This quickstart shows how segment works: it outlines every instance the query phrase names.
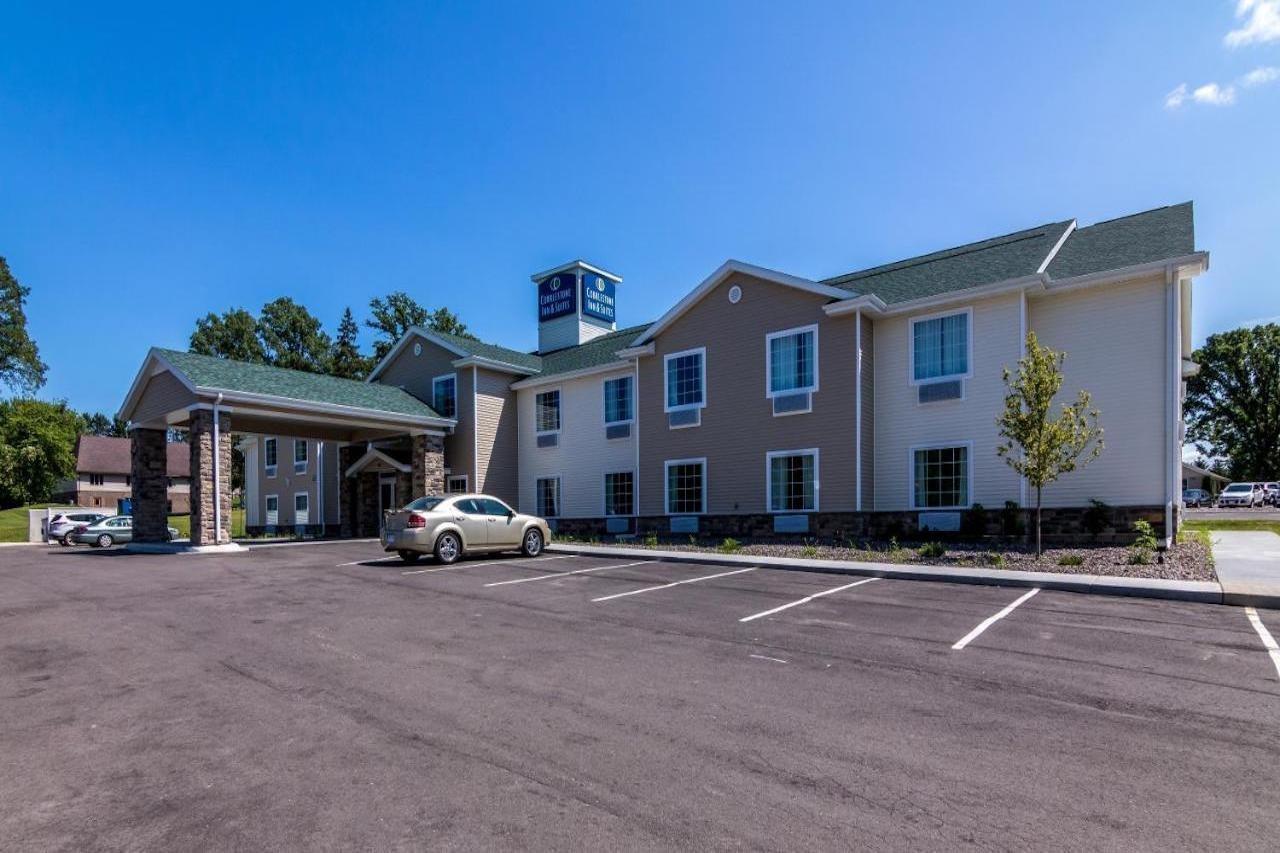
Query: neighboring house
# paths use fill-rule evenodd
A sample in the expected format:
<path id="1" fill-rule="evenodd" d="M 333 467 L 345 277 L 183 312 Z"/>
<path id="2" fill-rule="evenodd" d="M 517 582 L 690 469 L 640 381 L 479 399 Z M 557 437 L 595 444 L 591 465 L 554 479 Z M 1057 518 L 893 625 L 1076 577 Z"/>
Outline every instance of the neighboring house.
<path id="1" fill-rule="evenodd" d="M 1231 482 L 1230 478 L 1212 471 L 1184 462 L 1182 466 L 1182 489 L 1202 489 L 1214 497 Z"/>
<path id="2" fill-rule="evenodd" d="M 53 499 L 82 507 L 100 508 L 112 512 L 123 512 L 127 509 L 123 502 L 132 496 L 131 442 L 128 438 L 82 435 L 76 444 L 76 479 L 61 482 Z M 184 513 L 189 511 L 189 475 L 190 469 L 189 448 L 183 443 L 170 443 L 167 448 L 167 462 L 166 467 L 168 512 Z"/>
<path id="3" fill-rule="evenodd" d="M 539 349 L 531 353 L 418 328 L 409 330 L 372 371 L 365 387 L 417 401 L 413 428 L 393 426 L 390 412 L 409 412 L 399 397 L 369 404 L 366 429 L 316 426 L 296 434 L 325 440 L 321 493 L 332 498 L 344 534 L 376 533 L 382 510 L 416 496 L 417 489 L 490 492 L 527 511 L 550 517 L 560 531 L 738 536 L 763 534 L 845 536 L 955 529 L 983 521 L 994 531 L 1011 504 L 1024 512 L 1033 496 L 996 452 L 1005 367 L 1015 368 L 1028 330 L 1066 356 L 1063 398 L 1087 388 L 1100 411 L 1107 444 L 1101 460 L 1045 488 L 1046 523 L 1057 534 L 1071 534 L 1093 499 L 1113 506 L 1115 530 L 1144 517 L 1166 532 L 1175 529 L 1179 502 L 1184 380 L 1191 372 L 1191 281 L 1208 267 L 1208 255 L 1196 249 L 1190 202 L 1078 228 L 1070 219 L 828 279 L 812 280 L 729 260 L 654 322 L 618 331 L 614 321 L 622 278 L 580 260 L 536 275 Z M 362 392 L 331 377 L 304 380 L 284 372 L 154 350 L 121 414 L 146 409 L 156 426 L 182 417 L 180 406 L 209 408 L 211 396 L 266 406 L 266 389 L 298 385 L 271 399 L 278 411 L 304 404 L 352 420 Z M 294 485 L 285 483 L 299 452 L 290 433 L 252 428 L 266 417 L 257 409 L 231 427 L 260 434 L 252 443 L 259 458 L 245 490 L 263 526 L 266 494 L 275 494 L 275 523 L 286 527 Z M 275 484 L 266 483 L 266 436 L 275 436 Z M 145 377 L 159 388 L 165 404 L 143 405 Z"/>

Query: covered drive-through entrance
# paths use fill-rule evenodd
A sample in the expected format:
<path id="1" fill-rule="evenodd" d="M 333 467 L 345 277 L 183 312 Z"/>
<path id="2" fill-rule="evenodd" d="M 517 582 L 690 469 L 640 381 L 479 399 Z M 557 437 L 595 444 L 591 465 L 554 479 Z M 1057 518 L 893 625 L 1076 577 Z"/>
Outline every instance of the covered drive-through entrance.
<path id="1" fill-rule="evenodd" d="M 337 520 L 323 517 L 324 499 L 317 514 L 300 500 L 294 517 L 305 519 L 307 527 L 347 536 L 376 534 L 383 511 L 419 495 L 444 490 L 443 438 L 457 425 L 400 388 L 170 350 L 151 349 L 118 414 L 129 422 L 132 445 L 132 505 L 135 542 L 156 543 L 167 540 L 166 471 L 166 434 L 175 428 L 187 430 L 191 464 L 191 545 L 204 546 L 226 543 L 231 540 L 231 434 L 300 436 L 337 446 L 340 473 Z M 307 474 L 321 491 L 328 479 L 320 466 Z"/>

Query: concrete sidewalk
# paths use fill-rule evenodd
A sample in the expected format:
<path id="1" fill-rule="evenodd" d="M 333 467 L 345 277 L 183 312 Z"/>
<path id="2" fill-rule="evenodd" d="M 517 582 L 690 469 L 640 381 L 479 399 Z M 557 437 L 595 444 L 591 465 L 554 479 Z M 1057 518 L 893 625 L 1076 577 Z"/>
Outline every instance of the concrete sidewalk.
<path id="1" fill-rule="evenodd" d="M 1211 531 L 1216 570 L 1222 587 L 1224 603 L 1257 607 L 1280 608 L 1280 535 L 1266 531 Z"/>
<path id="2" fill-rule="evenodd" d="M 1096 594 L 1178 600 L 1217 604 L 1225 603 L 1223 587 L 1218 582 L 1133 578 L 1096 575 L 992 569 L 910 565 L 887 563 L 770 557 L 703 552 L 586 545 L 575 543 L 553 543 L 546 549 L 557 553 L 616 558 L 648 559 L 709 565 L 756 566 L 776 569 L 909 580 L 1042 588 Z M 1269 603 L 1260 600 L 1236 601 L 1230 603 L 1266 607 L 1280 607 L 1280 597 Z M 1280 537 L 1275 544 L 1280 549 Z"/>

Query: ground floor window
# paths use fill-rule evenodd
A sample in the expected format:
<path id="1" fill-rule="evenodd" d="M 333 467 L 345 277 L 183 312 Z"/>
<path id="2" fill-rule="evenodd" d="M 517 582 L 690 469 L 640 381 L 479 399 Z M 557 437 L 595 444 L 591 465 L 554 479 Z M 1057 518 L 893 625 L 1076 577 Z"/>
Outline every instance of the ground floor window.
<path id="1" fill-rule="evenodd" d="M 634 481 L 632 472 L 605 473 L 605 515 L 632 515 L 634 511 Z"/>
<path id="2" fill-rule="evenodd" d="M 767 484 L 769 508 L 770 512 L 812 512 L 818 510 L 818 449 L 771 452 L 767 454 Z"/>
<path id="3" fill-rule="evenodd" d="M 266 520 L 266 526 L 274 526 L 278 524 L 278 517 L 279 501 L 277 495 L 269 495 L 265 497 Z"/>
<path id="4" fill-rule="evenodd" d="M 297 493 L 295 496 L 295 524 L 300 525 L 304 525 L 309 523 L 309 493 Z"/>
<path id="5" fill-rule="evenodd" d="M 536 514 L 544 518 L 557 517 L 560 513 L 560 478 L 539 478 L 536 482 Z"/>
<path id="6" fill-rule="evenodd" d="M 455 494 L 465 493 L 469 491 L 468 476 L 466 475 L 448 476 L 446 483 L 446 493 Z"/>
<path id="7" fill-rule="evenodd" d="M 965 446 L 913 449 L 913 499 L 915 508 L 950 508 L 967 507 L 970 501 L 969 488 L 969 448 Z"/>
<path id="8" fill-rule="evenodd" d="M 665 493 L 666 512 L 673 515 L 690 514 L 700 514 L 705 512 L 706 478 L 705 473 L 706 463 L 704 459 L 674 460 L 665 463 Z"/>

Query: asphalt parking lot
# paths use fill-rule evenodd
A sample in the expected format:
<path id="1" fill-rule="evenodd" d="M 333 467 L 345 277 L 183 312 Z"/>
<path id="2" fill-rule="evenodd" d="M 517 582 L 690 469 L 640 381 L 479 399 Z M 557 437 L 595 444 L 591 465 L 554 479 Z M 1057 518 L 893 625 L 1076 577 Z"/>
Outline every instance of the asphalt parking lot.
<path id="1" fill-rule="evenodd" d="M 114 550 L 23 548 L 0 552 L 0 849 L 523 848 L 617 849 L 758 847 L 1247 849 L 1273 846 L 1280 803 L 1280 654 L 1265 643 L 1280 632 L 1280 612 L 1066 593 L 571 556 L 479 559 L 445 568 L 384 559 L 373 542 L 263 548 L 241 556 L 128 556 Z"/>

